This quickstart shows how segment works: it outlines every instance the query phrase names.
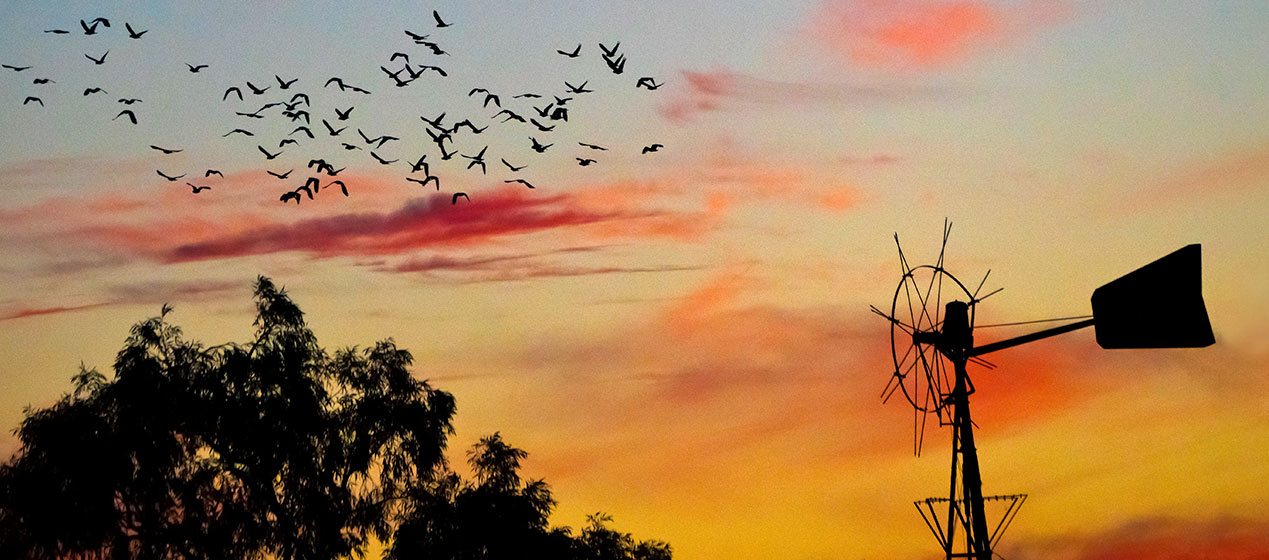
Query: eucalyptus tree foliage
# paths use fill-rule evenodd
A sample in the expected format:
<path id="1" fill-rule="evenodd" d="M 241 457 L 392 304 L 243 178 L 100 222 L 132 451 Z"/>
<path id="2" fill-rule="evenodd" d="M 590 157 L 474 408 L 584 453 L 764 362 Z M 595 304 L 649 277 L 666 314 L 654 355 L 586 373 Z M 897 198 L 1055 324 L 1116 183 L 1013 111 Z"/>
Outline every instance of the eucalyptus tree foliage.
<path id="1" fill-rule="evenodd" d="M 362 552 L 372 536 L 390 540 L 411 492 L 441 469 L 455 406 L 453 397 L 410 375 L 411 355 L 387 339 L 365 349 L 351 348 L 328 354 L 318 345 L 299 308 L 268 279 L 260 277 L 255 286 L 256 315 L 254 340 L 210 347 L 182 338 L 180 329 L 168 321 L 169 310 L 135 325 L 115 360 L 113 378 L 83 367 L 72 379 L 73 390 L 48 408 L 28 409 L 17 432 L 21 448 L 0 470 L 0 558 L 235 558 L 330 559 Z"/>

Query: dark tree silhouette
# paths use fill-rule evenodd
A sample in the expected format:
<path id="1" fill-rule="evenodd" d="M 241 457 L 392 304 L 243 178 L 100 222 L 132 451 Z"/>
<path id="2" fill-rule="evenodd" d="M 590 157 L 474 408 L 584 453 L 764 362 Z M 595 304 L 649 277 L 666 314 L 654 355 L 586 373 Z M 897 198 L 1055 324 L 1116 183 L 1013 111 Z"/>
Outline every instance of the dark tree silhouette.
<path id="1" fill-rule="evenodd" d="M 545 551 L 583 551 L 590 526 L 574 540 L 567 529 L 548 529 L 546 519 L 554 503 L 544 482 L 521 483 L 517 470 L 525 452 L 505 445 L 497 433 L 481 440 L 470 456 L 478 484 L 465 484 L 448 469 L 444 453 L 455 408 L 453 396 L 411 376 L 412 356 L 388 339 L 364 349 L 347 348 L 330 355 L 319 347 L 299 308 L 266 277 L 255 284 L 257 312 L 254 341 L 208 347 L 183 339 L 179 328 L 167 322 L 168 305 L 155 317 L 136 324 L 114 362 L 114 380 L 84 366 L 72 379 L 73 390 L 46 409 L 28 409 L 17 431 L 21 448 L 0 470 L 0 558 L 51 559 L 55 558 L 170 559 L 235 558 L 327 559 L 360 556 L 373 536 L 393 544 L 392 553 L 408 550 L 453 551 L 433 558 L 499 558 L 513 545 L 491 544 L 477 551 L 468 546 L 478 534 L 484 543 L 521 543 Z M 668 559 L 670 548 L 662 543 L 633 543 L 627 536 L 623 546 L 631 555 L 610 558 Z M 656 554 L 639 552 L 647 544 Z"/>
<path id="2" fill-rule="evenodd" d="M 612 518 L 602 513 L 588 516 L 588 523 L 575 537 L 569 527 L 549 527 L 548 518 L 555 503 L 547 484 L 541 480 L 521 481 L 519 474 L 520 460 L 527 456 L 526 452 L 508 445 L 497 432 L 482 439 L 468 451 L 468 462 L 474 473 L 475 482 L 465 482 L 456 474 L 445 471 L 422 487 L 406 512 L 388 556 L 390 560 L 441 558 L 457 560 L 547 559 L 558 560 L 671 560 L 671 550 L 668 544 L 658 541 L 637 542 L 630 535 L 607 528 Z"/>

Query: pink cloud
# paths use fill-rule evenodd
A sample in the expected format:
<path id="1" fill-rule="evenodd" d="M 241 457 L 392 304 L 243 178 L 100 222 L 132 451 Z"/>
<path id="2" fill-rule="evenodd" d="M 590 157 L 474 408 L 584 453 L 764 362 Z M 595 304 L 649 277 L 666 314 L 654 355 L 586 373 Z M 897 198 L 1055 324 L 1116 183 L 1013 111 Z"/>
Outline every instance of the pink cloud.
<path id="1" fill-rule="evenodd" d="M 812 20 L 811 33 L 828 49 L 854 64 L 865 66 L 903 68 L 927 68 L 944 66 L 964 59 L 970 54 L 985 47 L 1009 42 L 1031 30 L 1054 24 L 1064 18 L 1071 8 L 1067 3 L 1056 0 L 1035 0 L 1018 3 L 996 3 L 979 0 L 825 0 Z"/>
<path id="2" fill-rule="evenodd" d="M 935 99 L 946 97 L 950 93 L 947 89 L 896 84 L 867 84 L 800 82 L 779 81 L 720 69 L 706 72 L 682 71 L 683 81 L 686 86 L 677 90 L 659 108 L 660 114 L 671 122 L 687 122 L 698 114 L 746 105 L 757 106 L 851 105 Z"/>

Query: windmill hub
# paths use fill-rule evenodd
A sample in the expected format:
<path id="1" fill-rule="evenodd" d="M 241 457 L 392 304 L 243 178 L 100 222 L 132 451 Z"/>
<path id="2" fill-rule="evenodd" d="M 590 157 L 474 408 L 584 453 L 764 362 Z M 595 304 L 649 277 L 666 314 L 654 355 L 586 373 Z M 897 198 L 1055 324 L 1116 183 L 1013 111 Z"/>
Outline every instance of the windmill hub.
<path id="1" fill-rule="evenodd" d="M 973 339 L 968 310 L 968 304 L 960 301 L 951 301 L 946 304 L 944 315 L 941 321 L 941 330 L 936 326 L 926 330 L 917 330 L 912 334 L 914 344 L 931 345 L 941 353 L 952 360 L 964 359 L 967 353 L 973 346 Z"/>

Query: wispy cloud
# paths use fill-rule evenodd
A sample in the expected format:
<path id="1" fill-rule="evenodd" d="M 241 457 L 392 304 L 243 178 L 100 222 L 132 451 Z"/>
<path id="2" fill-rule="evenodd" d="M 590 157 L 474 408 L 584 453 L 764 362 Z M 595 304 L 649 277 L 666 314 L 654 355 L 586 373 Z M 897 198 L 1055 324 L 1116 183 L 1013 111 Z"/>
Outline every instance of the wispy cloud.
<path id="1" fill-rule="evenodd" d="M 1215 158 L 1190 163 L 1178 169 L 1173 170 L 1170 177 L 1159 182 L 1154 186 L 1133 194 L 1129 204 L 1135 209 L 1180 201 L 1194 201 L 1216 196 L 1241 194 L 1262 189 L 1265 180 L 1269 178 L 1269 146 L 1253 146 L 1236 149 Z"/>
<path id="2" fill-rule="evenodd" d="M 71 312 L 92 309 L 114 304 L 110 302 L 102 302 L 98 303 L 69 306 L 57 306 L 34 308 L 20 308 L 12 310 L 0 315 L 0 321 L 4 321 L 46 315 Z"/>
<path id="3" fill-rule="evenodd" d="M 854 65 L 903 69 L 919 69 L 945 66 L 965 59 L 971 54 L 989 46 L 1005 44 L 1031 31 L 1062 21 L 1071 10 L 1070 4 L 1057 0 L 1034 0 L 1017 3 L 999 3 L 980 0 L 827 0 L 821 3 L 811 22 L 811 32 L 828 50 Z"/>
<path id="4" fill-rule="evenodd" d="M 939 99 L 947 97 L 953 92 L 945 88 L 897 84 L 878 84 L 818 82 L 794 82 L 769 79 L 722 69 L 709 71 L 682 71 L 684 86 L 659 107 L 660 114 L 671 122 L 685 122 L 702 113 L 747 106 L 776 107 L 835 105 L 854 105 Z"/>
<path id="5" fill-rule="evenodd" d="M 607 248 L 603 246 L 571 247 L 570 248 L 546 252 L 464 257 L 440 254 L 410 258 L 395 264 L 381 262 L 373 264 L 373 269 L 380 272 L 411 273 L 441 279 L 452 279 L 460 283 L 501 282 L 553 277 L 567 277 L 614 274 L 649 273 L 695 270 L 701 268 L 696 266 L 659 265 L 655 266 L 591 266 L 564 264 L 552 261 L 552 257 L 568 254 L 587 253 L 601 253 Z"/>
<path id="6" fill-rule="evenodd" d="M 231 281 L 197 280 L 184 282 L 163 282 L 159 281 L 116 285 L 105 290 L 102 296 L 103 300 L 93 303 L 76 305 L 33 307 L 11 306 L 9 310 L 0 312 L 0 321 L 4 321 L 38 316 L 68 313 L 111 306 L 145 304 L 159 305 L 171 302 L 188 302 L 213 299 L 239 292 L 243 294 L 249 293 L 250 285 L 249 281 Z"/>

